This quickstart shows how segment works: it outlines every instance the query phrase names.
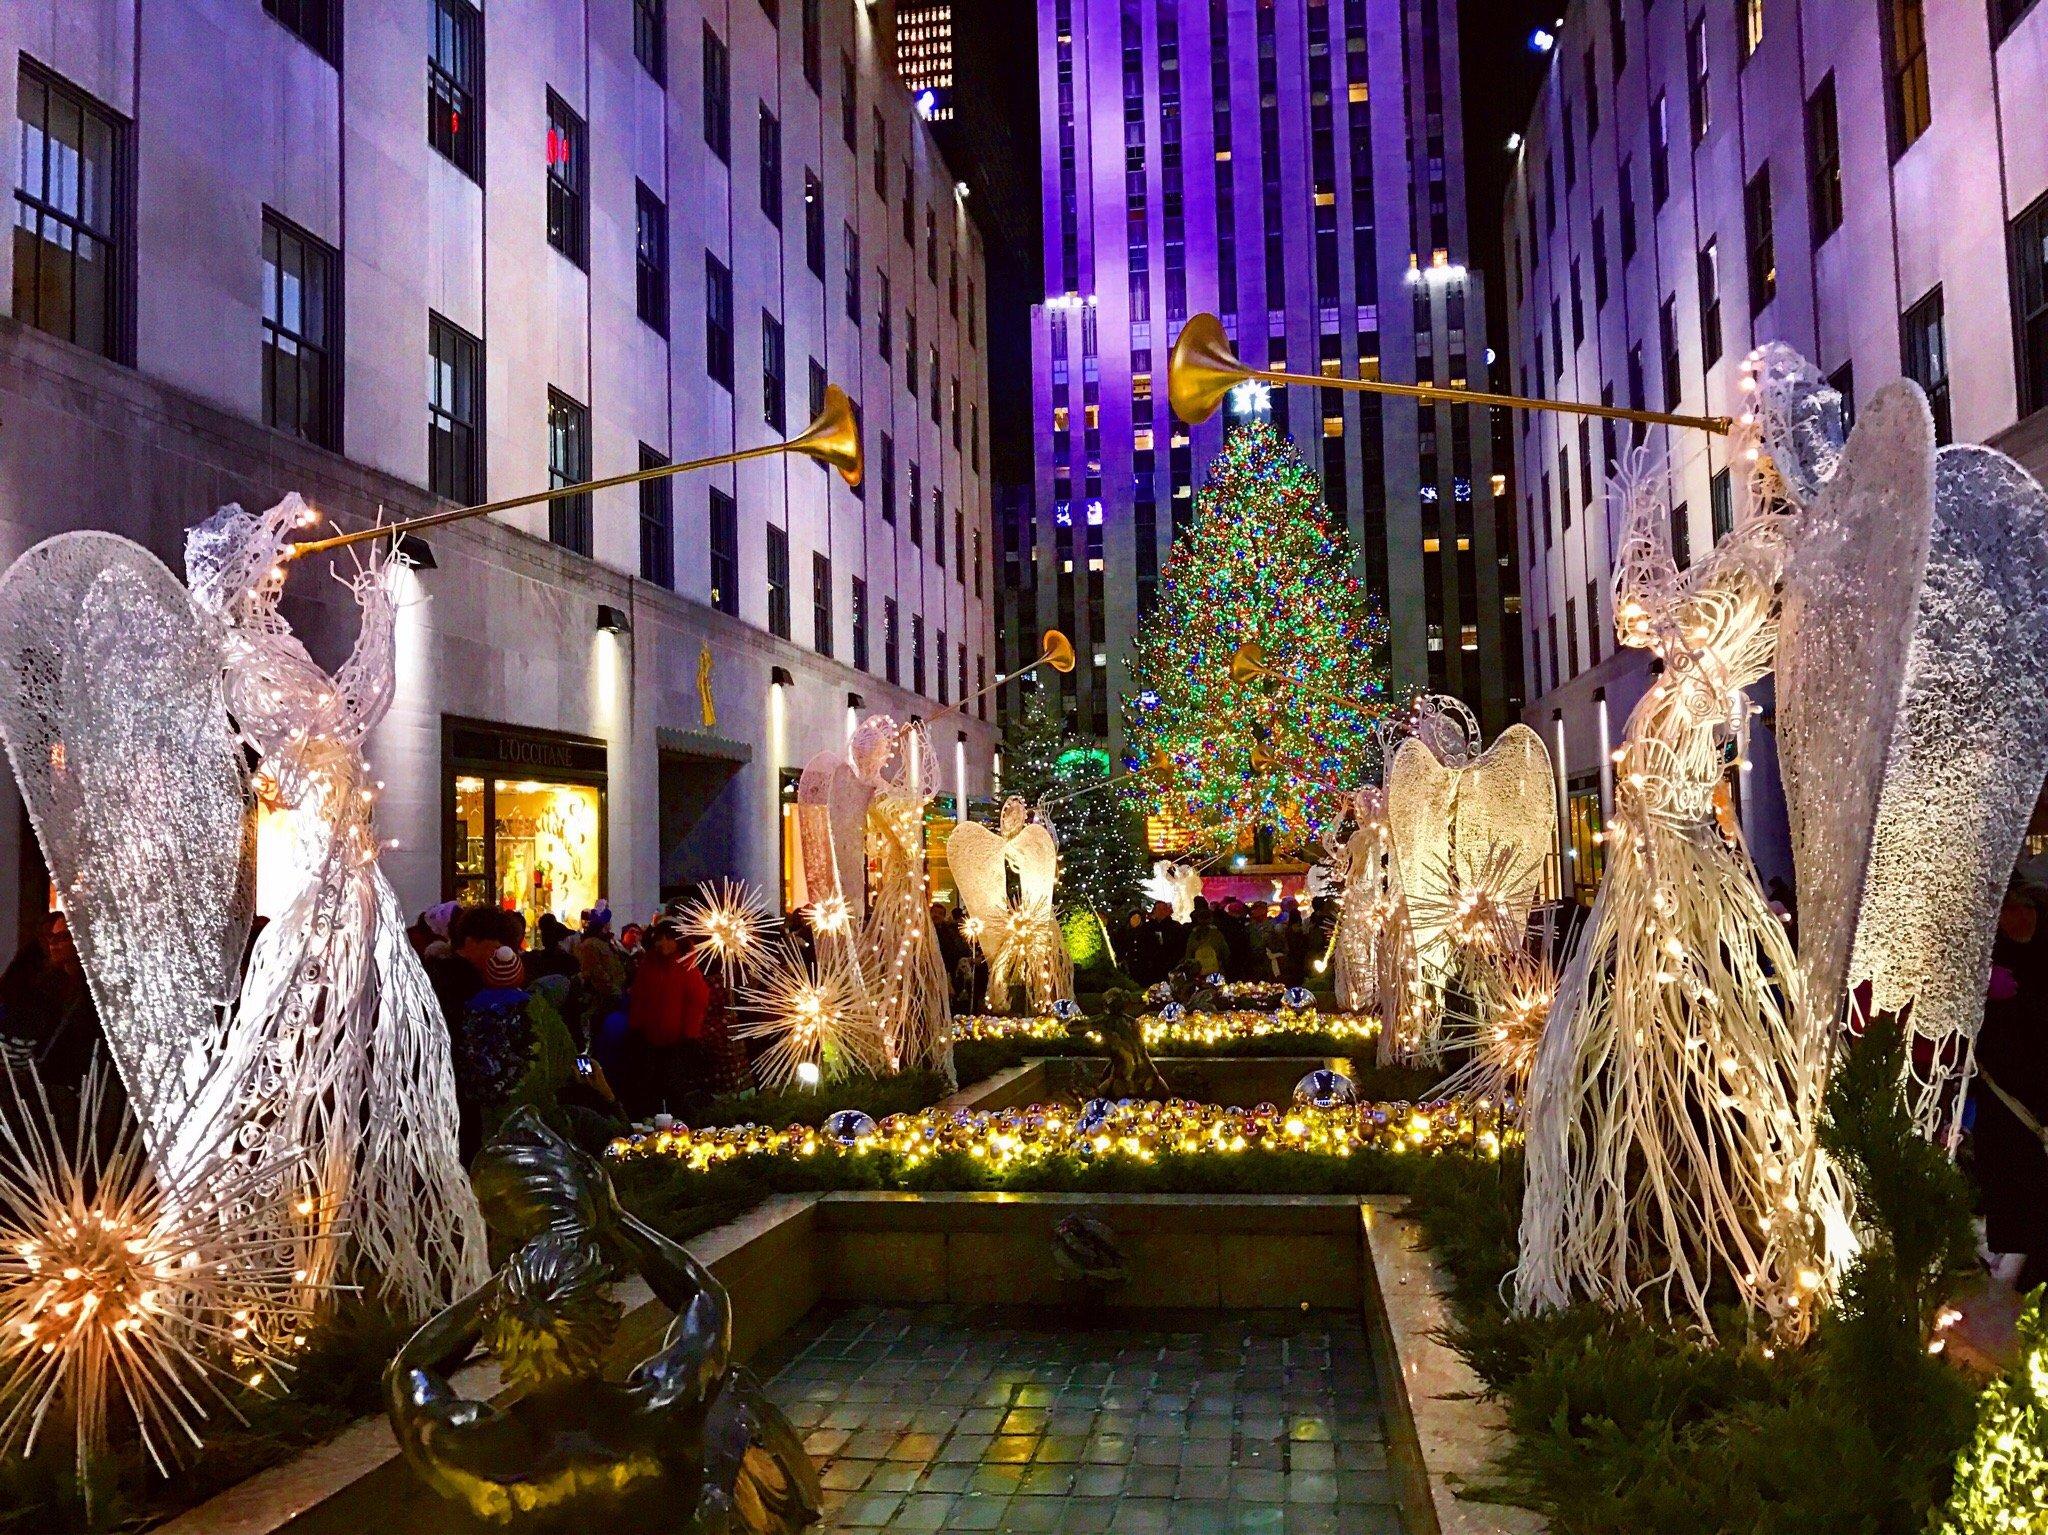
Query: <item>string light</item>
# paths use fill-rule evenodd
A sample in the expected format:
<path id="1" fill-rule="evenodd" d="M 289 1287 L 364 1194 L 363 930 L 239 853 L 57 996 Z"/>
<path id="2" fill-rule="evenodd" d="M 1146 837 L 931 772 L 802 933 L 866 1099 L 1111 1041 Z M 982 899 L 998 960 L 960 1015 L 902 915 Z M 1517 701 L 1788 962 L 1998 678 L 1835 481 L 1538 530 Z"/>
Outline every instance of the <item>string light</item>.
<path id="1" fill-rule="evenodd" d="M 1499 1128 L 1493 1106 L 1479 1101 L 1377 1102 L 1320 1109 L 1307 1105 L 1234 1107 L 1177 1100 L 1091 1104 L 1080 1109 L 1056 1104 L 987 1112 L 935 1108 L 881 1119 L 871 1133 L 849 1140 L 817 1126 L 722 1126 L 696 1130 L 680 1127 L 642 1132 L 613 1141 L 607 1151 L 614 1160 L 655 1159 L 676 1162 L 695 1172 L 748 1155 L 801 1159 L 893 1156 L 907 1171 L 946 1153 L 963 1153 L 999 1173 L 1017 1172 L 1068 1156 L 1147 1163 L 1163 1155 L 1226 1156 L 1258 1151 L 1343 1159 L 1363 1151 L 1430 1154 L 1460 1150 L 1492 1157 L 1515 1140 L 1515 1132 Z"/>
<path id="2" fill-rule="evenodd" d="M 1281 1008 L 1273 1011 L 1239 1010 L 1188 1013 L 1170 1021 L 1151 1011 L 1137 1019 L 1147 1049 L 1190 1046 L 1217 1047 L 1288 1035 L 1312 1034 L 1338 1041 L 1363 1043 L 1378 1039 L 1380 1020 L 1369 1014 Z M 1064 1024 L 1050 1015 L 1010 1017 L 963 1015 L 953 1020 L 957 1039 L 1024 1043 L 1062 1041 L 1071 1037 Z"/>

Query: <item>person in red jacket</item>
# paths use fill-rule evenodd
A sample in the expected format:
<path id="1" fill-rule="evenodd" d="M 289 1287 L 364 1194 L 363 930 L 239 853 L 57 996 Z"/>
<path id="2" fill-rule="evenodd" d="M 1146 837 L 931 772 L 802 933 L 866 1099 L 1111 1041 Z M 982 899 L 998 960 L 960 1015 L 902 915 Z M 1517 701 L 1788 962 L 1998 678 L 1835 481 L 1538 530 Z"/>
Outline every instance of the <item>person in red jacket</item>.
<path id="1" fill-rule="evenodd" d="M 666 918 L 648 929 L 646 946 L 638 962 L 628 998 L 628 1057 L 632 1064 L 620 1086 L 625 1107 L 636 1119 L 664 1109 L 679 1113 L 687 1096 L 706 1091 L 710 1085 L 705 1048 L 705 1025 L 710 989 L 692 957 L 684 951 L 681 932 Z"/>

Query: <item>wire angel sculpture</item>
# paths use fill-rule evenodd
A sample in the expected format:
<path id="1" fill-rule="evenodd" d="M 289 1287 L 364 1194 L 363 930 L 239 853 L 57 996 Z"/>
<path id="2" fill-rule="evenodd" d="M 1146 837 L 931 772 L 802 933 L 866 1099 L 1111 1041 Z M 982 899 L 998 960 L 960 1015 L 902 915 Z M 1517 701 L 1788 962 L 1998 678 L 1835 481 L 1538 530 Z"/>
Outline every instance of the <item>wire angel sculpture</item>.
<path id="1" fill-rule="evenodd" d="M 1170 859 L 1161 859 L 1154 862 L 1152 872 L 1142 883 L 1142 892 L 1148 899 L 1169 905 L 1173 921 L 1183 925 L 1192 923 L 1194 902 L 1202 893 L 1202 879 L 1199 870 L 1191 864 Z"/>
<path id="2" fill-rule="evenodd" d="M 1387 771 L 1386 822 L 1411 955 L 1401 1027 L 1382 1029 L 1381 1055 L 1388 1061 L 1437 1061 L 1442 1054 L 1438 1037 L 1445 987 L 1456 979 L 1459 947 L 1451 926 L 1477 899 L 1498 910 L 1519 933 L 1540 892 L 1544 869 L 1555 839 L 1555 791 L 1548 752 L 1539 736 L 1525 725 L 1511 725 L 1483 752 L 1469 711 L 1454 712 L 1425 699 L 1412 734 L 1393 754 Z"/>
<path id="3" fill-rule="evenodd" d="M 952 1077 L 950 985 L 930 917 L 931 890 L 925 846 L 925 811 L 931 797 L 932 747 L 923 725 L 878 715 L 862 720 L 845 752 L 822 752 L 805 767 L 798 790 L 800 842 L 820 961 L 864 990 L 882 1029 L 892 1069 L 930 1069 Z"/>
<path id="4" fill-rule="evenodd" d="M 354 654 L 335 678 L 320 670 L 277 612 L 291 536 L 313 516 L 295 494 L 261 515 L 230 505 L 188 535 L 189 592 L 139 546 L 108 534 L 68 534 L 31 549 L 0 580 L 0 628 L 9 644 L 0 671 L 0 724 L 47 861 L 60 883 L 117 1068 L 130 1089 L 156 1174 L 173 1190 L 225 1156 L 292 1171 L 271 1202 L 275 1218 L 293 1228 L 311 1285 L 329 1284 L 344 1270 L 343 1235 L 397 1303 L 422 1312 L 475 1284 L 484 1271 L 482 1226 L 455 1148 L 456 1114 L 446 1029 L 378 860 L 362 739 L 391 703 L 395 604 L 381 564 L 359 569 L 349 584 L 364 617 Z M 258 795 L 287 820 L 290 899 L 257 941 L 237 999 L 235 978 L 253 907 L 250 802 Z M 258 754 L 256 773 L 243 776 L 243 747 Z"/>
<path id="5" fill-rule="evenodd" d="M 308 511 L 295 493 L 264 514 L 229 506 L 188 534 L 187 563 L 193 604 L 219 626 L 225 698 L 244 742 L 259 755 L 252 781 L 257 794 L 285 818 L 290 862 L 283 907 L 255 941 L 225 1053 L 243 1084 L 245 1136 L 258 1125 L 273 1147 L 305 1147 L 314 1222 L 309 1268 L 320 1277 L 342 1272 L 339 1234 L 346 1233 L 362 1266 L 406 1309 L 423 1313 L 472 1289 L 486 1273 L 484 1226 L 456 1147 L 457 1113 L 447 1030 L 391 885 L 381 870 L 373 814 L 376 786 L 364 758 L 363 741 L 389 709 L 394 692 L 396 605 L 389 562 L 374 558 L 344 579 L 361 613 L 352 654 L 332 678 L 314 661 L 278 611 L 291 538 Z"/>
<path id="6" fill-rule="evenodd" d="M 1018 990 L 1033 1013 L 1049 1013 L 1056 1001 L 1073 999 L 1073 968 L 1053 906 L 1058 869 L 1057 841 L 1049 824 L 1033 818 L 1024 800 L 1013 796 L 1004 802 L 996 830 L 963 820 L 948 837 L 947 860 L 962 904 L 973 926 L 973 938 L 989 961 L 988 1008 L 995 1013 L 1008 1012 Z M 1014 902 L 1009 895 L 1009 881 L 1014 870 L 1020 894 Z"/>
<path id="7" fill-rule="evenodd" d="M 1326 843 L 1332 868 L 1341 877 L 1342 891 L 1334 942 L 1333 986 L 1339 1007 L 1351 1012 L 1375 1010 L 1379 999 L 1379 950 L 1383 931 L 1391 916 L 1397 890 L 1392 869 L 1383 790 L 1368 786 L 1352 793 L 1350 807 L 1351 832 L 1340 839 L 1332 832 Z"/>
<path id="8" fill-rule="evenodd" d="M 1607 875 L 1561 981 L 1532 1075 L 1517 1307 L 1535 1312 L 1587 1298 L 1628 1310 L 1651 1298 L 1709 1331 L 1708 1292 L 1722 1278 L 1777 1330 L 1796 1337 L 1854 1242 L 1841 1181 L 1818 1147 L 1818 1118 L 1834 1047 L 1834 1000 L 1874 819 L 1875 792 L 1839 778 L 1884 757 L 1902 641 L 1877 631 L 1909 620 L 1924 557 L 1933 460 L 1932 423 L 1916 385 L 1895 383 L 1875 395 L 1807 511 L 1787 497 L 1817 417 L 1837 406 L 1795 353 L 1767 347 L 1744 364 L 1758 401 L 1743 414 L 1733 447 L 1749 470 L 1742 520 L 1707 557 L 1681 573 L 1668 548 L 1667 486 L 1636 460 L 1617 489 L 1625 519 L 1614 588 L 1620 641 L 1653 651 L 1662 669 L 1629 718 L 1619 758 Z M 1810 939 L 1803 967 L 1762 892 L 1728 802 L 1729 767 L 1745 760 L 1752 685 L 1778 666 L 1781 756 Z"/>

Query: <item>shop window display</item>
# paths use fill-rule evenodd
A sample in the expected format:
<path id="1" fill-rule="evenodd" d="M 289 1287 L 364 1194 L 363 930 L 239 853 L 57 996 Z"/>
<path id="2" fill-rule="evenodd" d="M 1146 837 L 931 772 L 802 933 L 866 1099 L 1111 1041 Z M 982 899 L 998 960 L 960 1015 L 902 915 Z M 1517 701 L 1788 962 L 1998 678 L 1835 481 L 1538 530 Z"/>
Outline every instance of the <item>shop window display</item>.
<path id="1" fill-rule="evenodd" d="M 603 792 L 589 785 L 461 774 L 455 778 L 455 898 L 466 903 L 489 903 L 524 914 L 530 927 L 549 912 L 572 925 L 602 894 Z"/>

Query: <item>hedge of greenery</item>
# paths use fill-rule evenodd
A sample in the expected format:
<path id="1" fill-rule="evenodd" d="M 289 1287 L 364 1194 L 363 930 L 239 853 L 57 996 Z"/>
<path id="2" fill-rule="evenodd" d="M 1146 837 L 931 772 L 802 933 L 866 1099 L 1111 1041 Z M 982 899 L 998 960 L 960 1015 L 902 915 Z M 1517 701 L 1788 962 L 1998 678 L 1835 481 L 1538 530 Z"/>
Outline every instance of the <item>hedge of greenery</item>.
<path id="1" fill-rule="evenodd" d="M 1732 1311 L 1719 1318 L 1717 1342 L 1704 1342 L 1668 1327 L 1583 1306 L 1538 1318 L 1511 1318 L 1501 1303 L 1503 1281 L 1515 1262 L 1521 1174 L 1512 1157 L 1492 1171 L 1452 1157 L 1414 1164 L 1414 1208 L 1453 1280 L 1454 1343 L 1504 1406 L 1513 1432 L 1489 1494 L 1543 1511 L 1556 1535 L 1904 1535 L 1940 1527 L 1958 1450 L 1971 1432 L 1974 1391 L 1964 1377 L 1928 1352 L 1934 1310 L 1972 1254 L 1968 1191 L 1954 1165 L 1914 1134 L 1895 1090 L 1901 1058 L 1896 1033 L 1860 1044 L 1830 1091 L 1827 1143 L 1853 1183 L 1872 1238 L 1806 1346 L 1773 1350 Z"/>

